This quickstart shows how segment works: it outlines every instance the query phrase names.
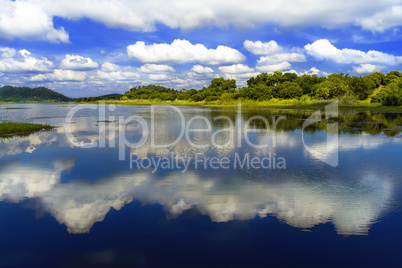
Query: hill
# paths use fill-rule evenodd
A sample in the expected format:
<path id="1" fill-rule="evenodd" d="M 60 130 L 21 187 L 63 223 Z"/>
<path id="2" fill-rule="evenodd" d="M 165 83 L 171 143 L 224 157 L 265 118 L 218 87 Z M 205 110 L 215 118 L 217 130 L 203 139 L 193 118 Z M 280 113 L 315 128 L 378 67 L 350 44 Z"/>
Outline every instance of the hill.
<path id="1" fill-rule="evenodd" d="M 112 98 L 119 97 L 123 96 L 123 94 L 113 93 L 111 94 L 104 95 L 97 97 L 100 98 Z"/>
<path id="2" fill-rule="evenodd" d="M 0 101 L 11 102 L 64 102 L 71 101 L 71 99 L 63 95 L 50 89 L 43 87 L 32 88 L 26 87 L 22 87 L 4 86 L 0 88 Z"/>

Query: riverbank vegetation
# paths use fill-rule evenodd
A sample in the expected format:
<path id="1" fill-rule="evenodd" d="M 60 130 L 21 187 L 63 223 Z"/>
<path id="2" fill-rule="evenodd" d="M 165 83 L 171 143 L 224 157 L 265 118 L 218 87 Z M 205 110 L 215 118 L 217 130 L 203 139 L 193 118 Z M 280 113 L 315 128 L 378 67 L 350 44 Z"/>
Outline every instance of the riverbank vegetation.
<path id="1" fill-rule="evenodd" d="M 25 134 L 30 134 L 28 133 L 36 132 L 42 130 L 49 130 L 53 129 L 53 127 L 48 125 L 40 124 L 23 123 L 11 122 L 0 122 L 0 136 L 5 136 Z"/>
<path id="2" fill-rule="evenodd" d="M 90 102 L 103 100 L 110 101 L 117 101 L 129 104 L 149 104 L 165 102 L 181 105 L 234 105 L 241 101 L 244 105 L 273 106 L 288 106 L 319 105 L 337 99 L 344 106 L 351 106 L 375 108 L 386 106 L 402 106 L 402 73 L 398 71 L 391 71 L 386 75 L 380 72 L 375 72 L 365 76 L 352 76 L 343 73 L 327 75 L 329 77 L 320 77 L 316 75 L 306 74 L 299 76 L 293 73 L 284 73 L 277 71 L 272 74 L 262 73 L 247 80 L 247 86 L 237 89 L 235 79 L 213 78 L 210 85 L 199 90 L 193 89 L 186 89 L 178 90 L 158 85 L 152 85 L 133 87 L 122 96 L 111 99 L 93 98 L 84 98 L 79 101 Z"/>

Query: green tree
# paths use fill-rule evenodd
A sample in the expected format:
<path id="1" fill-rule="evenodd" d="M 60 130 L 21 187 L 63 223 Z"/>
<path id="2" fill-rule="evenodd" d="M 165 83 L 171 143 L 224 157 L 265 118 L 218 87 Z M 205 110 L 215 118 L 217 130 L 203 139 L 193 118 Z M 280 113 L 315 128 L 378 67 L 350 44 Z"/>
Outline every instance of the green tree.
<path id="1" fill-rule="evenodd" d="M 355 76 L 350 79 L 349 83 L 349 87 L 351 91 L 356 97 L 357 99 L 362 100 L 366 99 L 368 98 L 370 94 L 372 94 L 375 88 L 375 82 L 372 80 L 366 77 L 357 77 Z"/>
<path id="2" fill-rule="evenodd" d="M 295 82 L 299 84 L 303 91 L 303 94 L 309 94 L 313 92 L 314 90 L 314 86 L 321 83 L 322 82 L 323 82 L 327 79 L 324 77 L 319 77 L 316 75 L 303 74 L 303 75 L 298 77 L 295 81 Z"/>
<path id="3" fill-rule="evenodd" d="M 383 73 L 379 72 L 375 72 L 365 76 L 367 78 L 371 80 L 375 83 L 375 87 L 377 88 L 381 85 L 384 85 L 385 81 L 385 75 Z"/>
<path id="4" fill-rule="evenodd" d="M 276 97 L 284 99 L 292 99 L 301 97 L 303 95 L 303 91 L 302 89 L 297 83 L 293 82 L 285 81 L 285 82 L 277 86 L 276 85 L 277 91 L 277 96 L 273 96 Z"/>
<path id="5" fill-rule="evenodd" d="M 373 97 L 371 102 L 375 102 L 380 103 L 385 106 L 401 106 L 402 104 L 402 80 L 396 80 L 395 82 L 391 83 L 388 85 L 376 95 Z"/>
<path id="6" fill-rule="evenodd" d="M 200 92 L 199 92 L 195 94 L 191 97 L 191 100 L 195 102 L 199 102 L 204 100 L 206 98 L 204 94 Z"/>
<path id="7" fill-rule="evenodd" d="M 315 94 L 318 99 L 333 99 L 341 96 L 347 93 L 348 91 L 348 87 L 344 81 L 340 78 L 336 76 L 332 76 L 325 81 L 315 86 Z"/>
<path id="8" fill-rule="evenodd" d="M 398 71 L 390 71 L 386 76 L 384 80 L 384 84 L 387 85 L 391 84 L 392 83 L 396 80 L 397 80 L 397 81 L 402 79 L 402 73 Z"/>

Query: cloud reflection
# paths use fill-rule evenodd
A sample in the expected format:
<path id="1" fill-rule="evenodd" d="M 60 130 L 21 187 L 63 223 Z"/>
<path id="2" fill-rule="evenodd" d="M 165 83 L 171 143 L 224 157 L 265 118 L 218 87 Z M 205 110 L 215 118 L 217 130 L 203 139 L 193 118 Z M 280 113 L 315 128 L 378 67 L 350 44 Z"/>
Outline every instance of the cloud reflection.
<path id="1" fill-rule="evenodd" d="M 0 200 L 17 203 L 27 199 L 39 199 L 43 209 L 49 213 L 60 223 L 66 225 L 69 233 L 88 233 L 96 222 L 101 222 L 112 208 L 118 210 L 135 199 L 144 204 L 162 204 L 168 217 L 174 218 L 191 208 L 197 209 L 202 215 L 207 215 L 215 222 L 225 222 L 233 220 L 246 220 L 271 215 L 294 227 L 301 228 L 310 228 L 323 223 L 332 222 L 340 235 L 356 235 L 367 234 L 371 226 L 386 210 L 390 201 L 393 186 L 388 180 L 370 172 L 350 183 L 335 177 L 323 179 L 315 178 L 304 175 L 284 174 L 282 180 L 269 181 L 265 183 L 238 175 L 225 179 L 220 176 L 207 176 L 195 171 L 184 174 L 173 172 L 166 177 L 161 178 L 153 174 L 133 172 L 105 178 L 93 184 L 81 181 L 73 181 L 69 183 L 61 183 L 61 172 L 71 170 L 74 166 L 74 159 L 62 162 L 58 161 L 47 167 L 42 167 L 13 163 L 0 170 Z"/>

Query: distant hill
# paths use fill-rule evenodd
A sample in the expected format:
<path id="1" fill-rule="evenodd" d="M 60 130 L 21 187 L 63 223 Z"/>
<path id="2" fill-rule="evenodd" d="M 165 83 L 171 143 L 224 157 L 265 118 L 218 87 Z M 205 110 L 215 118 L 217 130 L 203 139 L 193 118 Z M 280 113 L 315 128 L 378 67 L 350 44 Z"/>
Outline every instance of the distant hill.
<path id="1" fill-rule="evenodd" d="M 22 87 L 4 86 L 0 88 L 0 101 L 11 102 L 65 102 L 73 100 L 65 96 L 64 95 L 47 88 L 43 87 L 32 88 L 26 87 Z"/>
<path id="2" fill-rule="evenodd" d="M 109 94 L 100 96 L 97 98 L 107 98 L 114 97 L 112 98 L 116 97 L 120 97 L 124 95 L 123 94 L 113 93 L 114 94 Z"/>
<path id="3" fill-rule="evenodd" d="M 123 95 L 124 94 L 112 93 L 114 94 L 109 94 L 96 97 L 87 97 L 75 99 L 76 102 L 90 102 L 103 101 L 107 101 L 120 100 L 120 99 Z"/>

